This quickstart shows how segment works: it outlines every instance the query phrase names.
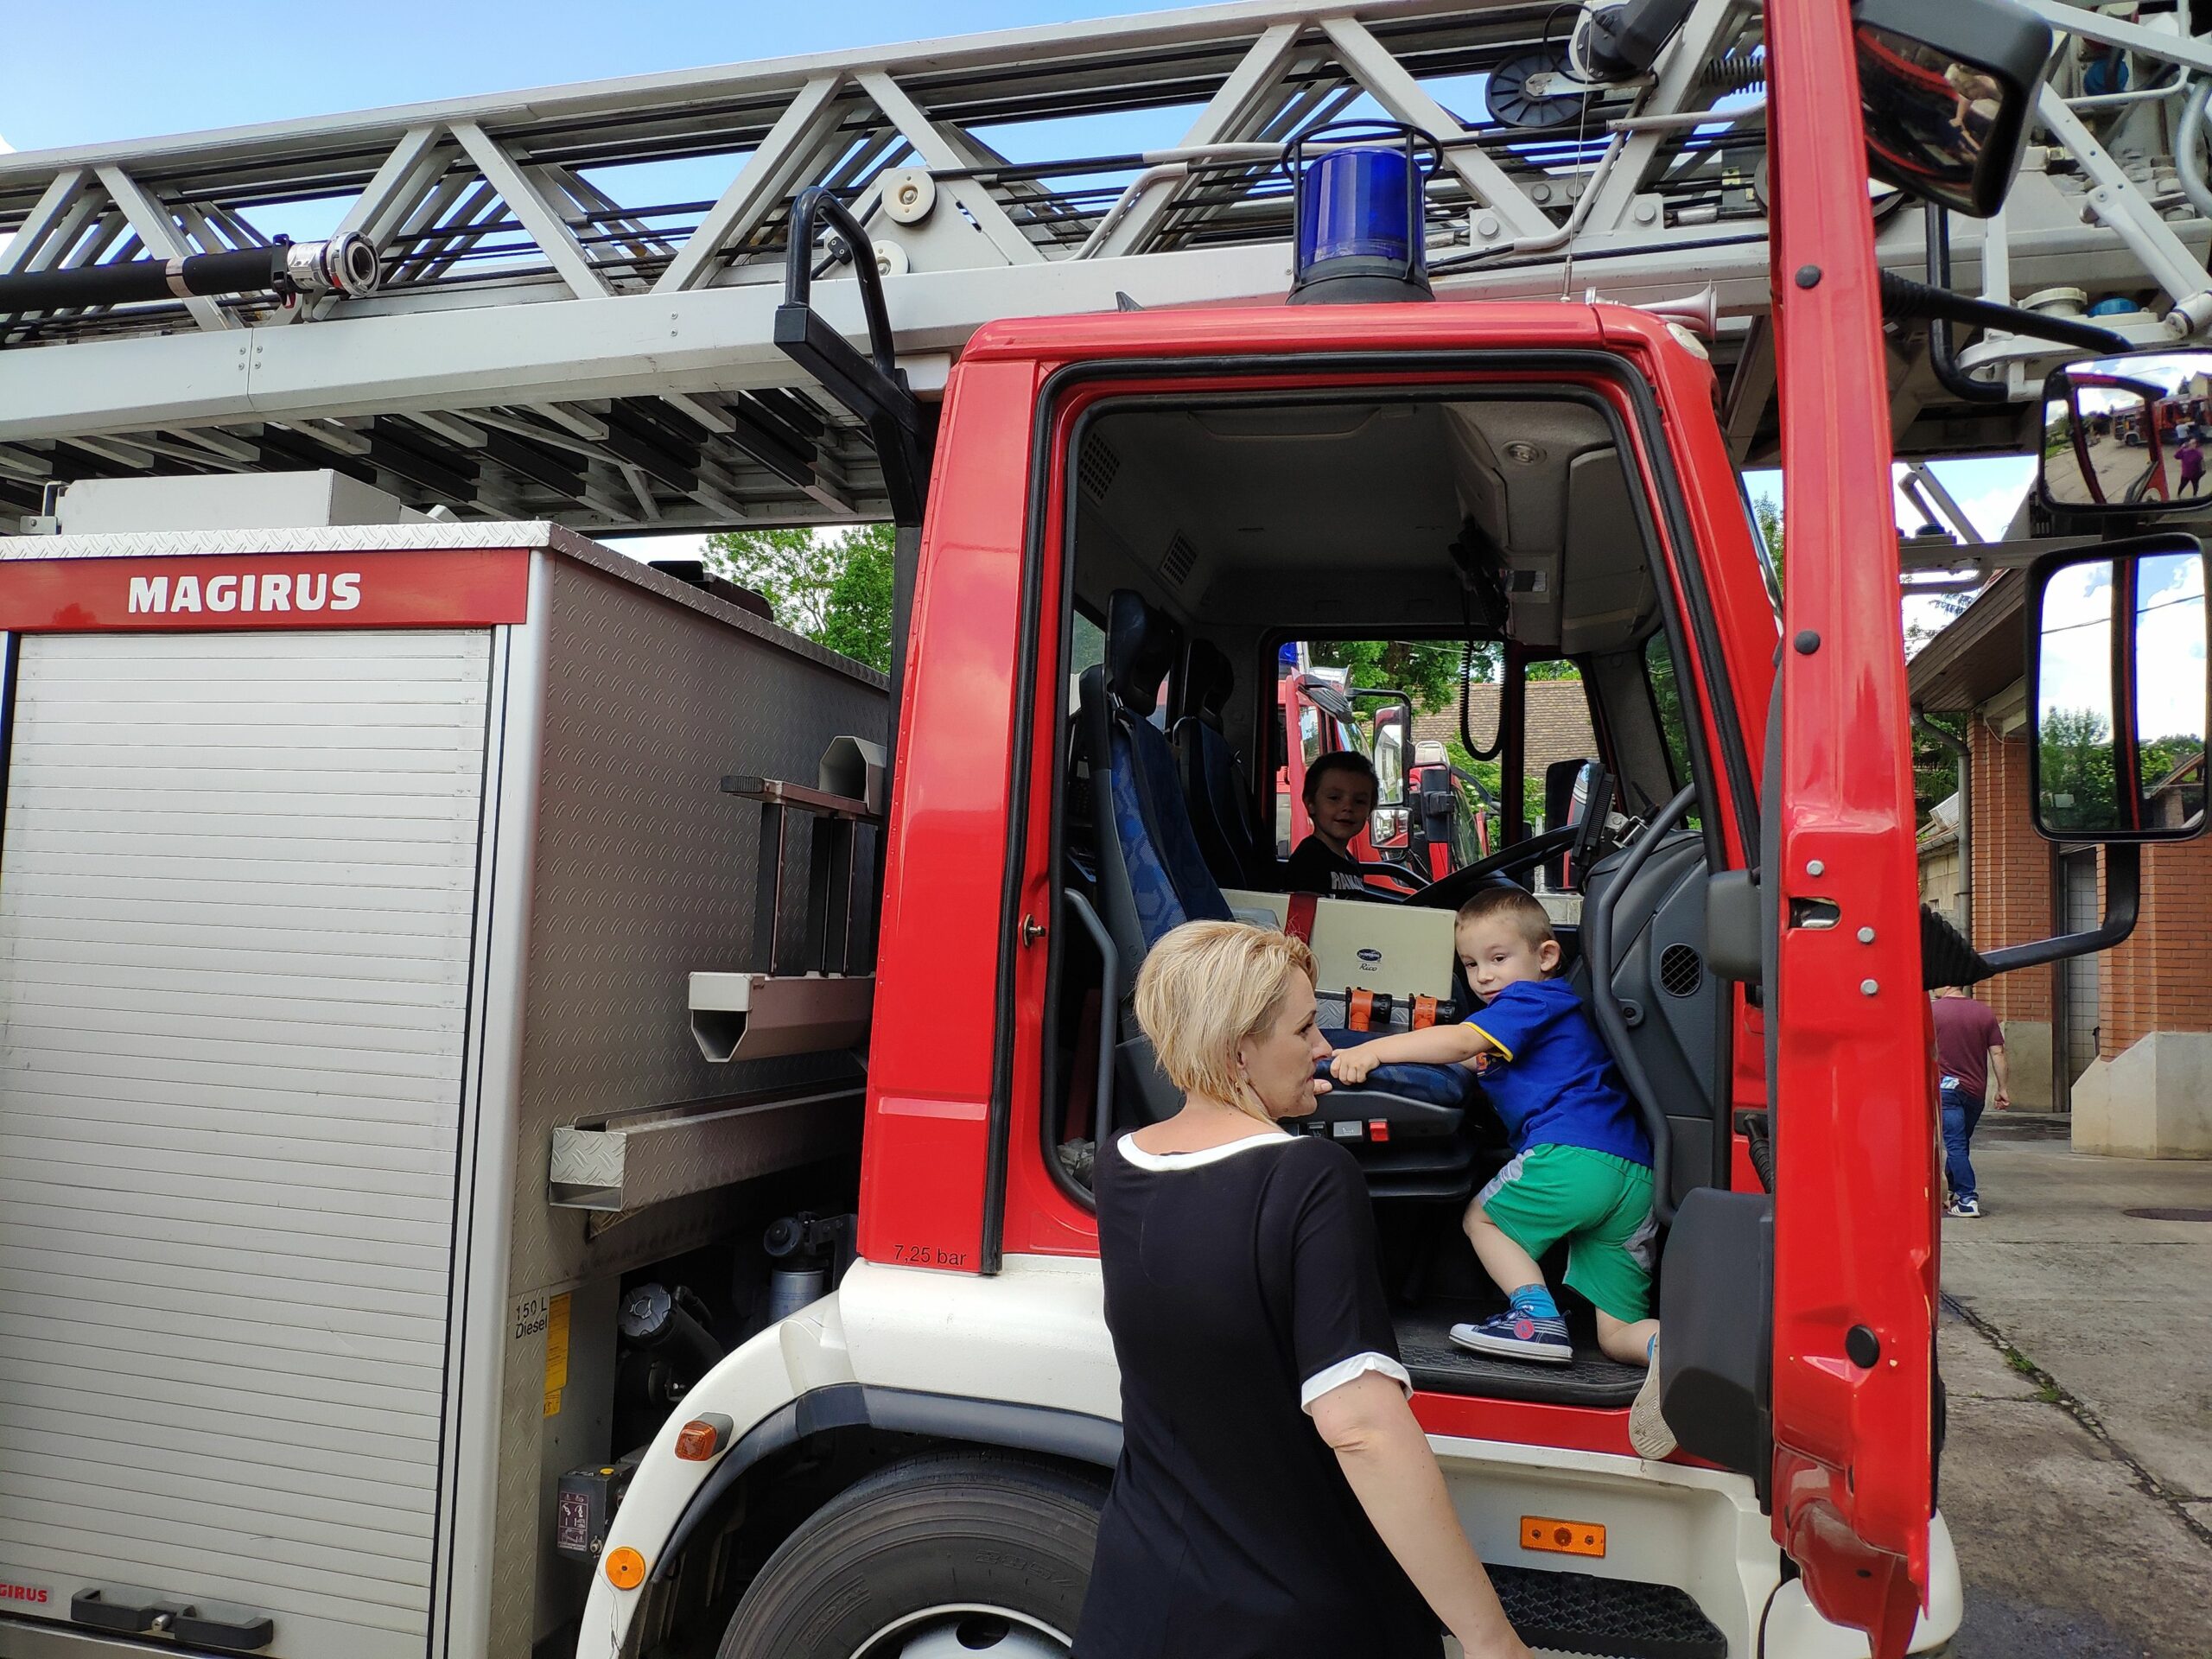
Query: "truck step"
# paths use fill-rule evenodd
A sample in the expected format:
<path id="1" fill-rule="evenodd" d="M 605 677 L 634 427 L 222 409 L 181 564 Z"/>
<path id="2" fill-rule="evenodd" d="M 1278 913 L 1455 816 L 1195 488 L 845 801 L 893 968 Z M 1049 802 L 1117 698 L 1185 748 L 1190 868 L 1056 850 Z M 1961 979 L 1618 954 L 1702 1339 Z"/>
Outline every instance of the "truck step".
<path id="1" fill-rule="evenodd" d="M 1686 1592 L 1674 1586 L 1633 1580 L 1605 1579 L 1582 1573 L 1491 1566 L 1486 1569 L 1513 1626 L 1529 1648 L 1601 1659 L 1726 1659 L 1727 1640 Z"/>
<path id="2" fill-rule="evenodd" d="M 1402 1358 L 1418 1389 L 1441 1393 L 1598 1408 L 1625 1409 L 1634 1399 L 1644 1379 L 1643 1368 L 1615 1363 L 1587 1343 L 1586 1332 L 1578 1341 L 1575 1359 L 1567 1365 L 1541 1364 L 1515 1357 L 1486 1356 L 1461 1348 L 1449 1340 L 1449 1329 L 1455 1321 L 1478 1319 L 1496 1306 L 1451 1300 L 1395 1312 L 1394 1319 Z"/>

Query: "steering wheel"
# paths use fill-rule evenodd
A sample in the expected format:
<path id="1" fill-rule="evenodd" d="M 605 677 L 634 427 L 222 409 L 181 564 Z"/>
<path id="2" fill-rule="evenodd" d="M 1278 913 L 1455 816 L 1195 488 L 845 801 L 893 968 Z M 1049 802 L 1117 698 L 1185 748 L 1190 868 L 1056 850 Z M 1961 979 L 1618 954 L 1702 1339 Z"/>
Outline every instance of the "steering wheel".
<path id="1" fill-rule="evenodd" d="M 1491 876 L 1529 868 L 1548 859 L 1571 845 L 1581 832 L 1579 824 L 1545 832 L 1507 847 L 1438 880 L 1405 901 L 1416 906 L 1455 909 L 1477 888 L 1486 884 Z"/>

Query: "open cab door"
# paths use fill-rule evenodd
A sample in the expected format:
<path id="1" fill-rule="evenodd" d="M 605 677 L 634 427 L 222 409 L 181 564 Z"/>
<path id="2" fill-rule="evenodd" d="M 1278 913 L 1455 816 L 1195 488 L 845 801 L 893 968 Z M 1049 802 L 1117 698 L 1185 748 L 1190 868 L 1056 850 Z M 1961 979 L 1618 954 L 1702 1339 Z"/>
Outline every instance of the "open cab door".
<path id="1" fill-rule="evenodd" d="M 1986 213 L 2000 200 L 2018 156 L 2026 99 L 2050 44 L 2037 21 L 1999 0 L 1916 8 L 1891 0 L 1802 0 L 1767 8 L 1775 219 L 1772 270 L 1789 546 L 1778 734 L 1769 733 L 1760 900 L 1768 926 L 1765 1008 L 1775 1160 L 1770 1496 L 1775 1533 L 1822 1617 L 1867 1632 L 1877 1659 L 1904 1656 L 1929 1589 L 1934 1440 L 1933 1333 L 1938 1282 L 1933 1086 L 1920 943 L 1905 671 L 1899 635 L 1888 398 L 1866 181 L 1871 168 L 1955 210 Z M 1866 131 L 1869 150 L 1834 142 L 1856 124 Z"/>

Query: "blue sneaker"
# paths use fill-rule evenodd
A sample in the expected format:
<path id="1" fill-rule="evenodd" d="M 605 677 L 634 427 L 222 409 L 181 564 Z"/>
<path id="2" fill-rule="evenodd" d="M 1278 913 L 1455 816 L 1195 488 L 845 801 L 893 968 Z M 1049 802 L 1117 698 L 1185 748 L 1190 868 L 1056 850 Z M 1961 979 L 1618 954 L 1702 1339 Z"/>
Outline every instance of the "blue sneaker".
<path id="1" fill-rule="evenodd" d="M 1454 1344 L 1474 1351 L 1558 1364 L 1571 1363 L 1574 1355 L 1564 1319 L 1539 1317 L 1520 1310 L 1509 1308 L 1478 1323 L 1453 1325 L 1448 1335 Z"/>

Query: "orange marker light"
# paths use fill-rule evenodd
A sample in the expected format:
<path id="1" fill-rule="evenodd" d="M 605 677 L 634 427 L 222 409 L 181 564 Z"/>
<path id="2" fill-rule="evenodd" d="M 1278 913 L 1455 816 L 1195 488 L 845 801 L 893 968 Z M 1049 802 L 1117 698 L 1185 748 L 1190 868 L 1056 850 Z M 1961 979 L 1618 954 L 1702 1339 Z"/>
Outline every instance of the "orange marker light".
<path id="1" fill-rule="evenodd" d="M 629 1547 L 620 1547 L 607 1553 L 604 1559 L 603 1569 L 607 1580 L 618 1590 L 635 1589 L 645 1581 L 647 1565 L 639 1552 Z"/>
<path id="2" fill-rule="evenodd" d="M 1602 1524 L 1524 1515 L 1521 1519 L 1520 1543 L 1526 1549 L 1601 1558 L 1606 1554 L 1606 1528 Z"/>
<path id="3" fill-rule="evenodd" d="M 728 1419 L 714 1414 L 688 1421 L 678 1433 L 674 1447 L 675 1454 L 680 1460 L 705 1461 L 714 1459 L 725 1443 L 731 1427 Z"/>

